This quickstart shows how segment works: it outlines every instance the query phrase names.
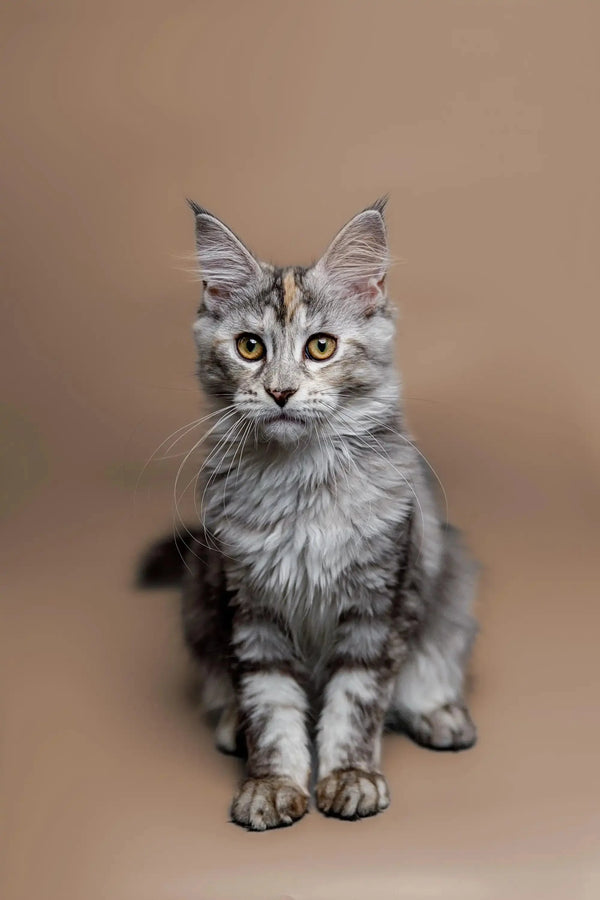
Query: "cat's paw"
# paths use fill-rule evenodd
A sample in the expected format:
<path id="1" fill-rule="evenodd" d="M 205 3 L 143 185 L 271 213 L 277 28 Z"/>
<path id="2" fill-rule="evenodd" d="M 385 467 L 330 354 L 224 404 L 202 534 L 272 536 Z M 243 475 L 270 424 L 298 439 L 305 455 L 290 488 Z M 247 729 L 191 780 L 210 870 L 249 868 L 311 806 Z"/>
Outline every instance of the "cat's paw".
<path id="1" fill-rule="evenodd" d="M 411 737 L 418 743 L 426 747 L 437 750 L 449 750 L 456 751 L 470 748 L 475 744 L 477 735 L 475 726 L 466 707 L 459 704 L 450 703 L 440 707 L 425 715 L 416 715 L 410 720 L 408 731 Z"/>
<path id="2" fill-rule="evenodd" d="M 318 809 L 326 815 L 349 819 L 355 819 L 375 815 L 388 807 L 390 802 L 389 790 L 384 776 L 377 772 L 368 772 L 358 768 L 336 769 L 318 782 L 316 789 L 316 801 Z"/>
<path id="3" fill-rule="evenodd" d="M 290 779 L 280 776 L 270 776 L 262 778 L 249 778 L 245 780 L 235 795 L 231 807 L 231 817 L 232 821 L 251 830 L 258 831 L 290 825 L 306 813 L 308 806 L 308 795 L 302 788 Z"/>

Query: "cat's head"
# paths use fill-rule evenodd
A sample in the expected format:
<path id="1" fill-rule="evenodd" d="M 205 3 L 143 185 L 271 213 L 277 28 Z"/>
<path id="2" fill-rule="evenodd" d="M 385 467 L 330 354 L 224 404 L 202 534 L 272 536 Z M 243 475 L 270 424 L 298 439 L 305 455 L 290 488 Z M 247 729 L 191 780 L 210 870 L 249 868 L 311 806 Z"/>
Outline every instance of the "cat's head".
<path id="1" fill-rule="evenodd" d="M 385 201 L 380 201 L 353 217 L 335 237 L 322 257 L 310 267 L 278 268 L 258 260 L 226 225 L 206 210 L 190 202 L 196 221 L 196 246 L 203 284 L 203 296 L 194 329 L 199 358 L 198 373 L 206 393 L 234 406 L 240 416 L 256 425 L 255 433 L 261 438 L 286 443 L 308 435 L 344 433 L 386 417 L 398 393 L 392 367 L 394 326 L 384 287 L 389 257 L 383 213 Z"/>

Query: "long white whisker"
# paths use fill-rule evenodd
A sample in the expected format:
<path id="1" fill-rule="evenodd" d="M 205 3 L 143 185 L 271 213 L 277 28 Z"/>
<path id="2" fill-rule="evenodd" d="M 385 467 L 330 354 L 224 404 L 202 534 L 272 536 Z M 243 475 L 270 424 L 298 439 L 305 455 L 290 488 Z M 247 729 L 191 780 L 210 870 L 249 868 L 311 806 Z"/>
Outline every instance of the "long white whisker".
<path id="1" fill-rule="evenodd" d="M 225 415 L 206 433 L 202 436 L 186 454 L 179 468 L 175 481 L 175 489 L 177 489 L 179 478 L 188 460 L 198 447 L 206 441 L 216 429 L 220 427 L 227 419 L 231 418 L 233 411 Z M 194 479 L 198 477 L 196 472 L 177 496 L 180 500 L 182 498 Z M 199 470 L 200 472 L 214 451 L 213 449 Z"/>
<path id="2" fill-rule="evenodd" d="M 139 489 L 140 483 L 148 467 L 157 457 L 157 455 L 168 442 L 177 435 L 177 438 L 169 445 L 165 451 L 168 454 L 175 445 L 197 427 L 201 424 L 219 414 L 234 408 L 232 403 L 229 407 L 221 408 L 203 417 L 195 419 L 176 429 L 163 440 L 156 448 L 144 464 L 138 476 L 134 492 L 134 497 Z"/>
<path id="3" fill-rule="evenodd" d="M 230 429 L 220 440 L 210 457 L 208 457 L 198 473 L 195 480 L 195 509 L 199 521 L 202 521 L 203 516 L 198 507 L 197 498 L 198 482 L 201 472 L 216 454 L 222 445 L 223 451 L 220 462 L 216 465 L 209 481 L 218 473 L 220 466 L 230 445 L 235 441 L 237 445 L 229 465 L 227 473 L 227 479 L 239 448 L 238 438 L 245 424 L 244 419 L 235 424 L 240 426 L 236 430 Z M 225 490 L 223 496 L 223 512 L 225 512 Z"/>
<path id="4" fill-rule="evenodd" d="M 198 471 L 194 473 L 190 479 L 179 493 L 179 499 L 183 498 L 193 481 L 197 483 L 199 476 L 203 470 L 208 464 L 226 437 L 226 435 L 223 435 L 205 458 Z M 223 423 L 229 416 L 221 419 L 213 429 L 205 435 L 203 437 L 192 449 L 187 455 L 188 457 L 201 444 L 209 437 L 212 432 Z M 182 462 L 185 464 L 186 460 Z"/>
<path id="5" fill-rule="evenodd" d="M 205 523 L 206 515 L 198 505 L 198 485 L 201 474 L 212 462 L 218 455 L 220 450 L 222 449 L 221 459 L 215 466 L 214 470 L 207 483 L 206 487 L 217 473 L 230 444 L 235 440 L 243 425 L 243 420 L 237 420 L 227 429 L 226 433 L 222 435 L 204 461 L 197 472 L 187 484 L 185 491 L 193 481 L 194 485 L 194 508 L 197 519 L 202 529 L 205 538 L 209 543 L 203 544 L 209 549 L 217 549 L 217 545 L 208 530 Z M 206 490 L 205 488 L 200 506 L 203 507 L 203 503 Z M 228 556 L 222 550 L 223 556 Z"/>
<path id="6" fill-rule="evenodd" d="M 234 408 L 221 417 L 212 427 L 191 449 L 185 456 L 178 469 L 173 489 L 173 500 L 175 521 L 182 526 L 185 532 L 192 540 L 196 540 L 197 536 L 193 534 L 185 524 L 179 511 L 178 488 L 179 479 L 187 461 L 196 448 L 202 443 L 220 426 L 236 412 Z"/>
<path id="7" fill-rule="evenodd" d="M 212 481 L 218 474 L 226 452 L 229 445 L 237 436 L 244 424 L 243 420 L 235 423 L 228 431 L 218 444 L 216 450 L 222 443 L 224 446 L 223 453 L 219 462 L 214 468 L 205 485 L 200 504 L 202 513 L 201 520 L 201 526 L 205 535 L 208 540 L 208 530 L 206 524 L 206 510 L 204 502 L 207 491 Z"/>

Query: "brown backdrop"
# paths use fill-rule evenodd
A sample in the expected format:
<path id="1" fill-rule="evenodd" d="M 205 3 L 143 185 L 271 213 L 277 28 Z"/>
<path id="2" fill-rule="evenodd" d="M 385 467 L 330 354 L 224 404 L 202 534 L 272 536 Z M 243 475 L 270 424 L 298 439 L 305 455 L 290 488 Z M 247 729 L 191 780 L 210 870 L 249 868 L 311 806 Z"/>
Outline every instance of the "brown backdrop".
<path id="1" fill-rule="evenodd" d="M 3 895 L 8 900 L 165 900 L 392 898 L 591 898 L 600 895 L 598 769 L 598 371 L 599 5 L 595 2 L 201 2 L 47 2 L 23 0 L 3 5 L 3 210 L 2 441 Z M 453 756 L 428 753 L 399 738 L 388 738 L 384 756 L 394 801 L 386 815 L 353 825 L 312 814 L 291 830 L 249 836 L 225 820 L 238 763 L 218 756 L 184 696 L 187 664 L 180 646 L 175 595 L 138 593 L 130 587 L 137 550 L 168 525 L 176 460 L 150 464 L 135 492 L 140 467 L 164 437 L 197 414 L 190 327 L 199 290 L 188 272 L 193 230 L 186 193 L 222 216 L 263 256 L 279 261 L 309 261 L 345 219 L 385 191 L 391 191 L 388 222 L 396 265 L 391 283 L 403 313 L 398 344 L 412 426 L 446 486 L 451 518 L 465 529 L 485 566 L 472 706 L 482 735 L 474 751 Z"/>

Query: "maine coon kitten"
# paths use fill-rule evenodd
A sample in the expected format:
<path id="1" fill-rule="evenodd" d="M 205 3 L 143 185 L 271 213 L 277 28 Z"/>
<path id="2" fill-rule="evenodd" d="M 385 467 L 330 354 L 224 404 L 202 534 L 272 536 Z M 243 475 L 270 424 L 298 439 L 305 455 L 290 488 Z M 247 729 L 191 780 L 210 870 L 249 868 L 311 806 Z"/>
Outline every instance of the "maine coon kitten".
<path id="1" fill-rule="evenodd" d="M 226 225 L 192 202 L 204 292 L 194 329 L 200 382 L 220 415 L 210 437 L 213 444 L 200 478 L 203 524 L 187 554 L 183 607 L 184 636 L 201 675 L 206 710 L 218 711 L 217 746 L 233 753 L 242 737 L 247 749 L 247 776 L 233 797 L 232 821 L 257 831 L 293 823 L 308 811 L 312 742 L 317 760 L 315 803 L 323 813 L 353 820 L 385 810 L 391 799 L 379 766 L 383 724 L 399 727 L 428 748 L 459 750 L 473 745 L 476 732 L 464 702 L 465 669 L 476 629 L 471 613 L 477 569 L 462 547 L 456 530 L 442 521 L 424 461 L 406 431 L 393 359 L 393 319 L 385 288 L 388 248 L 381 200 L 346 223 L 316 265 L 280 268 L 258 261 Z M 147 574 L 158 573 L 170 550 L 160 545 L 147 561 Z"/>

